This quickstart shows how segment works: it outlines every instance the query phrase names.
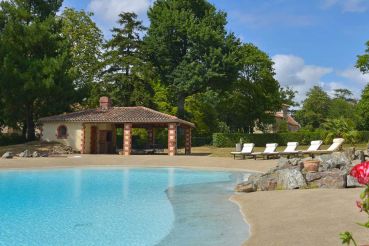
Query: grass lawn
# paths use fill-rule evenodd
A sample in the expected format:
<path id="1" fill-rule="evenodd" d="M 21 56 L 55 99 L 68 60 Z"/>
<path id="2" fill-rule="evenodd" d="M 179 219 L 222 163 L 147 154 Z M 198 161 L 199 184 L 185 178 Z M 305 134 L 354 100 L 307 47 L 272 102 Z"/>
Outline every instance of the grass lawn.
<path id="1" fill-rule="evenodd" d="M 33 141 L 35 142 L 31 142 L 23 144 L 4 146 L 0 146 L 0 157 L 4 152 L 10 151 L 17 154 L 27 149 L 31 151 L 31 152 L 35 151 L 42 152 L 48 152 L 52 150 L 54 146 L 61 145 L 58 143 L 42 143 L 38 141 Z M 232 157 L 229 152 L 235 151 L 235 148 L 221 148 L 210 146 L 204 146 L 200 147 L 193 147 L 192 150 L 193 155 L 200 155 L 216 157 Z M 355 149 L 359 149 L 363 150 L 367 148 L 367 144 L 357 144 Z M 256 152 L 264 150 L 264 147 L 255 147 L 254 150 Z M 297 150 L 306 150 L 309 146 L 299 146 Z M 283 151 L 286 146 L 279 146 L 276 151 Z M 178 149 L 179 154 L 183 154 L 185 149 Z M 330 145 L 323 145 L 321 149 L 327 149 Z M 352 146 L 349 144 L 345 144 L 343 148 L 348 148 Z"/>

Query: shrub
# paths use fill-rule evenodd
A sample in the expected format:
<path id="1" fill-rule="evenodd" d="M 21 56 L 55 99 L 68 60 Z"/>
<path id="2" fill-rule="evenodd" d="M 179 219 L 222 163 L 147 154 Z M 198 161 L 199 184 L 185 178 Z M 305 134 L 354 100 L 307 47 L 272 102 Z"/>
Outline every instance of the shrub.
<path id="1" fill-rule="evenodd" d="M 25 142 L 25 138 L 24 140 L 23 136 L 16 134 L 0 134 L 0 146 L 3 146 L 16 144 L 20 144 Z"/>

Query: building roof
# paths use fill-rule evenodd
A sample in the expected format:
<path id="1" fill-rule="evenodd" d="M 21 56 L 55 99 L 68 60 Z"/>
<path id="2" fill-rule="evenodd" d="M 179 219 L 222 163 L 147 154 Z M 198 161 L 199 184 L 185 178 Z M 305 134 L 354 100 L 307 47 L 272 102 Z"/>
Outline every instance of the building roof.
<path id="1" fill-rule="evenodd" d="M 43 123 L 48 122 L 74 122 L 97 123 L 131 123 L 136 124 L 171 123 L 176 123 L 186 125 L 192 127 L 196 126 L 192 123 L 178 118 L 178 117 L 163 113 L 141 106 L 135 107 L 111 107 L 106 109 L 99 108 L 80 111 L 41 118 L 40 117 L 39 122 Z"/>
<path id="2" fill-rule="evenodd" d="M 288 115 L 287 118 L 287 123 L 290 125 L 300 127 L 300 125 L 292 116 Z M 280 118 L 282 119 L 284 118 L 283 113 L 284 112 L 276 112 L 275 115 L 276 118 Z"/>

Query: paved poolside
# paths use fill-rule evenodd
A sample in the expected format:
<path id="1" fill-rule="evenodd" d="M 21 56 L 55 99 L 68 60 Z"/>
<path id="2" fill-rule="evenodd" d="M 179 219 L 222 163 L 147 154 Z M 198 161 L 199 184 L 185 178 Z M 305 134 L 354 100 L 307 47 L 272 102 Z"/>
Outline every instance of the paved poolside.
<path id="1" fill-rule="evenodd" d="M 312 190 L 277 191 L 267 192 L 258 192 L 246 194 L 235 194 L 231 199 L 239 204 L 242 212 L 246 215 L 246 220 L 251 226 L 251 237 L 244 245 L 341 245 L 338 234 L 343 231 L 351 231 L 358 240 L 360 244 L 369 243 L 369 238 L 364 238 L 368 231 L 355 224 L 355 222 L 366 222 L 367 217 L 358 211 L 355 205 L 355 200 L 357 200 L 361 189 L 319 190 Z M 18 159 L 5 160 L 0 158 L 0 169 L 69 167 L 94 166 L 169 167 L 177 167 L 222 170 L 242 170 L 264 172 L 276 165 L 276 160 L 234 160 L 230 158 L 224 158 L 201 156 L 177 156 L 173 157 L 156 155 L 148 156 L 132 156 L 128 157 L 107 155 L 83 155 L 78 156 Z"/>

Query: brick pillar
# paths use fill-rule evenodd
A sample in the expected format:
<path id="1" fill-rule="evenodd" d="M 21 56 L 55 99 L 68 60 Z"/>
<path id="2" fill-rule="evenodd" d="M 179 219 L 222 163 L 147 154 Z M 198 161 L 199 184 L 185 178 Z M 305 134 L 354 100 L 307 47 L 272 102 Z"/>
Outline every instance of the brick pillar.
<path id="1" fill-rule="evenodd" d="M 81 154 L 84 154 L 85 152 L 85 144 L 86 140 L 85 139 L 86 126 L 84 123 L 82 127 L 81 140 Z"/>
<path id="2" fill-rule="evenodd" d="M 192 138 L 192 129 L 190 128 L 185 128 L 185 153 L 186 155 L 190 155 L 191 154 Z"/>
<path id="3" fill-rule="evenodd" d="M 132 123 L 126 123 L 124 124 L 123 139 L 123 153 L 125 156 L 129 156 L 131 154 L 132 140 Z"/>
<path id="4" fill-rule="evenodd" d="M 152 128 L 147 128 L 148 138 L 148 143 L 151 147 L 153 146 L 155 141 L 154 140 L 154 129 Z"/>
<path id="5" fill-rule="evenodd" d="M 175 123 L 169 123 L 168 126 L 168 154 L 169 156 L 173 156 L 176 155 L 177 149 L 177 127 Z"/>

